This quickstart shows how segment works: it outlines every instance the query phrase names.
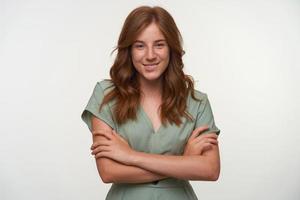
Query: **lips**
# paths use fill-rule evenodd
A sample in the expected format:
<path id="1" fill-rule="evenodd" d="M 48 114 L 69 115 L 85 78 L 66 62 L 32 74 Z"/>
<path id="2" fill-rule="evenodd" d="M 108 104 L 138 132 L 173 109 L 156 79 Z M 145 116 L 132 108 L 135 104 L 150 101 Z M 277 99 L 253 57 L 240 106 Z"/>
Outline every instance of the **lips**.
<path id="1" fill-rule="evenodd" d="M 153 63 L 149 64 L 142 64 L 145 66 L 154 66 L 160 64 L 158 63 Z"/>
<path id="2" fill-rule="evenodd" d="M 156 68 L 159 63 L 153 63 L 151 64 L 144 64 L 146 72 L 147 71 L 152 71 Z"/>
<path id="3" fill-rule="evenodd" d="M 153 63 L 149 64 L 144 64 L 145 68 L 145 70 L 149 72 L 154 71 L 157 66 L 159 63 Z"/>

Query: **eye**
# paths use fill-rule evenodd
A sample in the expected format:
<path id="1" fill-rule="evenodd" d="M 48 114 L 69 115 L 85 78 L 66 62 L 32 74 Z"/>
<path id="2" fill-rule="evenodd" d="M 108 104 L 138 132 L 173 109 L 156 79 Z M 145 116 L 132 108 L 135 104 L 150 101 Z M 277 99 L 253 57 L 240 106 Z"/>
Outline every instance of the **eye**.
<path id="1" fill-rule="evenodd" d="M 165 44 L 163 43 L 158 43 L 155 45 L 159 48 L 161 48 L 165 46 Z"/>
<path id="2" fill-rule="evenodd" d="M 142 44 L 135 44 L 134 47 L 140 49 L 144 47 L 144 45 Z"/>

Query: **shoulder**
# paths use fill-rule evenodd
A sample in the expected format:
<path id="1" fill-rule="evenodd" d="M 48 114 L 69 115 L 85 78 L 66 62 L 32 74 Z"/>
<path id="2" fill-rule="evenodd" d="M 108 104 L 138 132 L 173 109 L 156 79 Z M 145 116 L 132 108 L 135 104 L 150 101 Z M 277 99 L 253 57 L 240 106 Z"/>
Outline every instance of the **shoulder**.
<path id="1" fill-rule="evenodd" d="M 112 89 L 113 89 L 114 85 L 112 81 L 113 80 L 107 79 L 103 79 L 99 81 L 96 83 L 96 86 L 97 90 L 100 90 L 106 93 Z"/>
<path id="2" fill-rule="evenodd" d="M 193 104 L 191 105 L 195 104 L 198 105 L 206 101 L 208 97 L 207 98 L 207 94 L 199 90 L 195 89 L 192 91 L 194 91 L 194 95 L 196 98 L 197 99 L 192 98 L 192 95 L 190 91 L 188 99 L 189 100 L 189 104 Z"/>
<path id="3" fill-rule="evenodd" d="M 203 92 L 196 89 L 194 89 L 194 93 L 196 97 L 197 98 L 201 100 L 203 100 L 207 99 L 207 94 Z"/>
<path id="4" fill-rule="evenodd" d="M 195 116 L 199 111 L 206 103 L 207 99 L 207 94 L 199 90 L 195 89 L 194 90 L 194 97 L 195 95 L 196 99 L 193 98 L 191 92 L 192 94 L 191 90 L 189 93 L 187 102 L 187 106 L 188 112 Z"/>

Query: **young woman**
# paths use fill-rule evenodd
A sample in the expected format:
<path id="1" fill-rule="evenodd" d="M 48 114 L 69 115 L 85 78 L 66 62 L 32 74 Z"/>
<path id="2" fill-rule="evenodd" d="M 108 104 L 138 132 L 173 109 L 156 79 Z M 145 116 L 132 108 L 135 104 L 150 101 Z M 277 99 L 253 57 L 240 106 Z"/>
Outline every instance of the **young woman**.
<path id="1" fill-rule="evenodd" d="M 179 31 L 171 15 L 164 9 L 160 7 L 141 6 L 133 10 L 126 19 L 121 32 L 116 49 L 117 55 L 113 65 L 110 70 L 111 79 L 105 79 L 97 83 L 86 107 L 81 115 L 82 119 L 88 126 L 93 136 L 92 153 L 95 157 L 99 175 L 104 183 L 113 183 L 107 195 L 106 200 L 152 200 L 156 199 L 193 200 L 197 198 L 188 180 L 203 180 L 214 181 L 218 179 L 220 168 L 220 161 L 217 137 L 220 131 L 215 124 L 209 101 L 206 94 L 194 89 L 193 78 L 184 74 L 182 59 L 184 52 L 182 48 L 182 39 Z"/>

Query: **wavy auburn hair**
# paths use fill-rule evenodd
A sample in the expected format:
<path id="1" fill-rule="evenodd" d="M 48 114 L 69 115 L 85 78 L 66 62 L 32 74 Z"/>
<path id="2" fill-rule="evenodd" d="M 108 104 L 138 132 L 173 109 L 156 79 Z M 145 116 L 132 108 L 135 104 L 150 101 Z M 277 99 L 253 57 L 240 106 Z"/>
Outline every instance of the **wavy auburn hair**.
<path id="1" fill-rule="evenodd" d="M 201 100 L 195 97 L 194 90 L 194 82 L 192 77 L 184 74 L 182 58 L 185 52 L 182 48 L 182 37 L 171 15 L 164 9 L 158 6 L 152 7 L 146 6 L 142 6 L 135 9 L 127 16 L 120 34 L 117 47 L 113 51 L 113 52 L 117 50 L 117 55 L 113 64 L 110 70 L 111 79 L 105 79 L 112 82 L 115 87 L 110 92 L 106 94 L 100 107 L 100 110 L 103 105 L 114 99 L 116 100 L 116 104 L 114 104 L 113 114 L 117 123 L 120 124 L 124 123 L 129 119 L 136 120 L 136 115 L 139 104 L 140 106 L 141 95 L 140 84 L 137 78 L 137 72 L 133 65 L 131 57 L 131 47 L 138 35 L 149 25 L 154 21 L 165 37 L 170 50 L 170 58 L 168 66 L 162 75 L 163 92 L 162 95 L 162 103 L 160 106 L 160 115 L 162 124 L 164 125 L 168 122 L 171 124 L 175 123 L 178 127 L 182 123 L 181 116 L 183 116 L 190 120 L 194 119 L 186 110 L 187 106 L 186 104 L 189 93 L 191 93 L 193 99 Z"/>

